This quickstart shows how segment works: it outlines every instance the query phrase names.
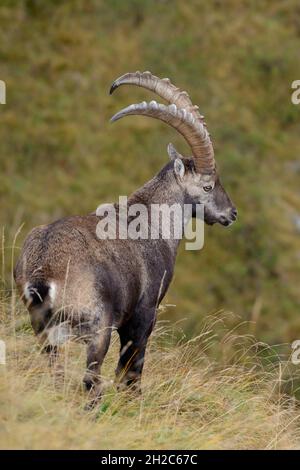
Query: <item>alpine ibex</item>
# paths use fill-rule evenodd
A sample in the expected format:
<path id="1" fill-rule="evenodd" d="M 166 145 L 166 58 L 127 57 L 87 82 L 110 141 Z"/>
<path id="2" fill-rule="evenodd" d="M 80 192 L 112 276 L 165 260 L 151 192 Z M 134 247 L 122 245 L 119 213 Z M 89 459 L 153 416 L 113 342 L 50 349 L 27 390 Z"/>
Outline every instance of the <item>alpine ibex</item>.
<path id="1" fill-rule="evenodd" d="M 115 239 L 99 240 L 95 232 L 99 218 L 95 212 L 88 215 L 67 217 L 50 224 L 34 228 L 26 239 L 14 273 L 18 289 L 29 311 L 33 330 L 45 345 L 45 350 L 56 350 L 61 336 L 75 335 L 86 338 L 87 346 L 87 368 L 84 378 L 85 387 L 92 391 L 95 401 L 101 394 L 100 368 L 109 346 L 112 328 L 118 329 L 121 344 L 119 361 L 116 372 L 120 384 L 129 385 L 139 389 L 147 341 L 155 325 L 157 307 L 165 295 L 172 278 L 179 240 L 171 239 Z M 212 143 L 203 118 L 185 91 L 181 91 L 172 84 L 169 79 L 160 79 L 149 72 L 124 74 L 113 83 L 110 93 L 120 86 L 127 84 L 136 85 L 153 91 L 170 104 L 165 106 L 156 102 L 133 104 L 116 114 L 111 121 L 115 121 L 127 115 L 143 115 L 162 120 L 179 131 L 191 147 L 192 158 L 183 158 L 171 144 L 168 148 L 170 160 L 157 175 L 128 198 L 128 206 L 139 202 L 148 207 L 153 204 L 191 204 L 195 206 L 200 203 L 204 205 L 204 221 L 208 224 L 220 223 L 226 227 L 236 220 L 237 212 L 220 182 L 215 163 Z"/>

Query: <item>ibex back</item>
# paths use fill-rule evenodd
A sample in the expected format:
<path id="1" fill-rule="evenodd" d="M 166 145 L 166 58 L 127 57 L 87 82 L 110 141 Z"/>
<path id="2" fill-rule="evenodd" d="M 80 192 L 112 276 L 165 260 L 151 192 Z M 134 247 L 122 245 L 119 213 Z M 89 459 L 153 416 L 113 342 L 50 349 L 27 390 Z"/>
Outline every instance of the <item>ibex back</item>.
<path id="1" fill-rule="evenodd" d="M 157 307 L 165 295 L 172 278 L 179 240 L 174 238 L 116 239 L 99 240 L 96 229 L 99 219 L 95 212 L 89 215 L 68 217 L 47 225 L 34 228 L 26 239 L 15 270 L 15 280 L 21 296 L 28 309 L 34 331 L 49 352 L 56 353 L 61 342 L 73 336 L 83 339 L 87 344 L 87 369 L 83 381 L 93 395 L 92 404 L 96 403 L 101 394 L 100 368 L 109 346 L 112 329 L 117 328 L 121 344 L 119 361 L 116 371 L 119 385 L 132 387 L 139 391 L 147 341 L 155 325 Z M 149 208 L 153 204 L 180 205 L 190 204 L 193 208 L 200 204 L 204 205 L 204 221 L 209 224 L 219 223 L 227 227 L 237 218 L 237 212 L 220 182 L 216 168 L 212 144 L 203 119 L 187 94 L 172 85 L 168 79 L 159 79 L 149 72 L 124 74 L 112 84 L 111 93 L 122 84 L 133 84 L 152 90 L 171 104 L 165 106 L 154 101 L 131 105 L 115 115 L 112 122 L 131 113 L 157 118 L 171 125 L 181 133 L 192 149 L 192 158 L 183 158 L 172 145 L 168 145 L 169 162 L 156 176 L 128 198 L 128 206 L 139 203 Z"/>

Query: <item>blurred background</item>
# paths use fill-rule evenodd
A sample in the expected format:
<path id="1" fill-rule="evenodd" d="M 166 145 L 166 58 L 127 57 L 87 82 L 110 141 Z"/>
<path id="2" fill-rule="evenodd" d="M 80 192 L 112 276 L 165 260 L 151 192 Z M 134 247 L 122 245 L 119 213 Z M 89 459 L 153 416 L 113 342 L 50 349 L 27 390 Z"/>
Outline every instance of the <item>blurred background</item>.
<path id="1" fill-rule="evenodd" d="M 7 85 L 7 105 L 0 105 L 0 180 L 1 282 L 5 289 L 11 289 L 11 267 L 25 237 L 32 227 L 66 215 L 90 213 L 101 203 L 117 200 L 119 195 L 129 194 L 146 182 L 167 162 L 166 146 L 171 140 L 182 153 L 189 153 L 184 141 L 174 130 L 157 121 L 133 116 L 111 126 L 109 119 L 116 111 L 133 102 L 152 99 L 154 94 L 134 87 L 122 87 L 112 96 L 108 95 L 110 85 L 115 78 L 128 71 L 149 70 L 161 77 L 168 77 L 178 86 L 186 90 L 205 116 L 214 144 L 216 157 L 224 185 L 239 209 L 239 221 L 228 229 L 218 226 L 206 227 L 205 246 L 201 252 L 180 250 L 173 283 L 164 302 L 167 306 L 160 315 L 173 322 L 185 319 L 183 327 L 188 337 L 197 334 L 205 316 L 214 313 L 233 312 L 228 315 L 228 323 L 245 322 L 244 331 L 272 344 L 300 339 L 300 202 L 299 194 L 300 172 L 300 107 L 291 103 L 291 83 L 300 78 L 300 6 L 298 0 L 266 1 L 137 0 L 75 0 L 71 2 L 55 0 L 0 0 L 0 77 Z M 11 248 L 21 224 L 14 255 Z"/>

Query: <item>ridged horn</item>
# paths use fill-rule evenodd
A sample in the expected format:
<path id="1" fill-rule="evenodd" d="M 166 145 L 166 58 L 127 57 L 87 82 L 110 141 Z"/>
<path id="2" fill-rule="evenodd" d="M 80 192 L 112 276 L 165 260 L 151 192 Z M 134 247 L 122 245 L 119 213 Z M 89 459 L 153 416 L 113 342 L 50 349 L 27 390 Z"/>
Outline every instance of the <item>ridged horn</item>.
<path id="1" fill-rule="evenodd" d="M 141 72 L 127 73 L 121 76 L 114 81 L 110 89 L 110 95 L 120 86 L 125 85 L 135 85 L 149 90 L 154 92 L 171 104 L 175 104 L 179 108 L 184 108 L 193 115 L 197 120 L 200 119 L 202 123 L 204 116 L 200 115 L 198 111 L 198 107 L 194 106 L 187 92 L 182 90 L 181 90 L 171 83 L 170 78 L 165 78 L 161 79 L 148 71 Z"/>
<path id="2" fill-rule="evenodd" d="M 177 130 L 185 139 L 188 144 L 191 148 L 194 159 L 196 171 L 200 173 L 210 173 L 214 170 L 215 165 L 212 146 L 208 132 L 205 126 L 195 118 L 193 114 L 185 109 L 179 108 L 175 104 L 167 105 L 160 104 L 155 101 L 149 103 L 145 102 L 137 104 L 133 104 L 123 109 L 117 113 L 110 119 L 112 123 L 128 115 L 143 115 L 158 119 L 168 124 Z"/>

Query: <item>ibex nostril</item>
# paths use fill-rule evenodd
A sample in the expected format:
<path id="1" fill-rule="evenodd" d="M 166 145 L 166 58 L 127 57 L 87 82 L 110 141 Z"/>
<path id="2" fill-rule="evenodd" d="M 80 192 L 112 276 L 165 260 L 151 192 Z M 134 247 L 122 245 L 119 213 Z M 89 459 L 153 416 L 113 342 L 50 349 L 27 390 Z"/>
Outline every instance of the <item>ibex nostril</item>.
<path id="1" fill-rule="evenodd" d="M 236 221 L 235 220 L 237 219 L 237 215 L 238 213 L 236 209 L 234 208 L 233 210 L 232 208 L 231 215 L 232 220 Z"/>

